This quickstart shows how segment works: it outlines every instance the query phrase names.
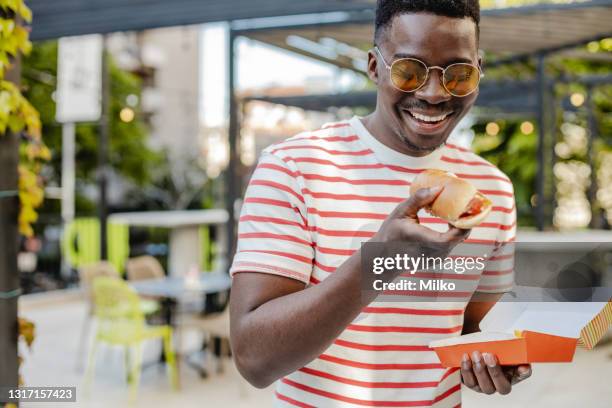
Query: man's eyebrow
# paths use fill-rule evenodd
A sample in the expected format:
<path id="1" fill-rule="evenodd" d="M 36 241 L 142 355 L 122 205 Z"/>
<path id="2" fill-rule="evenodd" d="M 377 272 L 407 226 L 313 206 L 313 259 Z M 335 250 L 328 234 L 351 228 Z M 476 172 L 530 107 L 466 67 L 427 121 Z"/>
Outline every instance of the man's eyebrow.
<path id="1" fill-rule="evenodd" d="M 393 56 L 393 60 L 399 59 L 402 58 L 411 58 L 419 60 L 425 62 L 429 67 L 428 61 L 418 56 L 412 54 L 404 53 L 397 53 Z M 474 63 L 471 59 L 458 57 L 445 62 L 442 66 L 446 66 L 457 63 L 461 63 L 474 64 Z"/>

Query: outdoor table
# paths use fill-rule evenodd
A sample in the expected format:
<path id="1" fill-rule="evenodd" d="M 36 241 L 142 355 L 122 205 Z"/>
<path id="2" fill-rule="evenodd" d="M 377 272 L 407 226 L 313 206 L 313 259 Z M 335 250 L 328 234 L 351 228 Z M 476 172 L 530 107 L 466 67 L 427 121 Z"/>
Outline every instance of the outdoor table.
<path id="1" fill-rule="evenodd" d="M 130 286 L 140 295 L 157 297 L 161 299 L 161 303 L 163 318 L 165 323 L 171 326 L 176 326 L 174 317 L 176 310 L 176 306 L 182 302 L 198 299 L 202 300 L 207 295 L 214 294 L 226 291 L 231 288 L 231 278 L 226 272 L 205 272 L 199 274 L 197 281 L 191 282 L 184 277 L 168 277 L 161 279 L 152 279 L 130 282 Z M 194 366 L 199 372 L 200 376 L 206 377 L 206 372 L 202 367 Z M 163 350 L 159 361 L 164 363 L 165 359 Z M 177 353 L 177 362 L 180 362 L 180 353 Z M 180 331 L 180 326 L 175 327 Z"/>
<path id="2" fill-rule="evenodd" d="M 109 223 L 126 224 L 132 226 L 170 228 L 168 270 L 170 276 L 184 276 L 192 267 L 200 265 L 201 247 L 199 236 L 199 228 L 204 225 L 214 225 L 219 226 L 225 224 L 229 218 L 227 211 L 223 209 L 205 210 L 163 211 L 116 213 L 109 216 Z M 218 263 L 216 270 L 224 270 L 226 253 L 225 246 L 225 228 L 218 228 L 217 240 L 218 244 Z"/>
<path id="3" fill-rule="evenodd" d="M 221 272 L 205 272 L 199 274 L 196 284 L 190 284 L 185 277 L 179 277 L 171 276 L 160 279 L 150 279 L 130 282 L 130 284 L 138 294 L 145 296 L 159 297 L 179 301 L 194 295 L 204 295 L 222 292 L 231 288 L 231 278 L 227 273 Z"/>

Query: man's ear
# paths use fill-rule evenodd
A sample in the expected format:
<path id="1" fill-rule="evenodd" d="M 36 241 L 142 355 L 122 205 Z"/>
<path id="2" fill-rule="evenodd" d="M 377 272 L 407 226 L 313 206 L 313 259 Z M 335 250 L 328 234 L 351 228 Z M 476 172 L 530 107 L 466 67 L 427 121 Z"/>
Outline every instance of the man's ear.
<path id="1" fill-rule="evenodd" d="M 479 51 L 478 61 L 478 65 L 480 69 L 482 74 L 484 74 L 484 53 L 483 51 Z"/>
<path id="2" fill-rule="evenodd" d="M 368 53 L 368 62 L 367 66 L 368 70 L 368 76 L 375 84 L 379 84 L 378 83 L 377 60 L 375 52 L 371 49 Z"/>

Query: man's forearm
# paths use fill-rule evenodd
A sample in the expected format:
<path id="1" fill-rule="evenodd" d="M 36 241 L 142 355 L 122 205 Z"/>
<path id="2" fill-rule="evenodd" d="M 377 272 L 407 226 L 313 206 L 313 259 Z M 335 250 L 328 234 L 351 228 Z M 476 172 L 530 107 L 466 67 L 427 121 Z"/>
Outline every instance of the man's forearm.
<path id="1" fill-rule="evenodd" d="M 462 332 L 463 335 L 480 331 L 479 324 L 484 317 L 500 298 L 501 298 L 502 294 L 491 294 L 479 292 L 475 292 L 466 308 L 464 315 L 464 322 Z"/>
<path id="2" fill-rule="evenodd" d="M 373 299 L 362 296 L 360 273 L 360 251 L 357 251 L 330 276 L 318 285 L 270 300 L 243 316 L 232 327 L 233 345 L 238 366 L 247 379 L 255 386 L 265 387 L 277 379 L 294 371 L 309 363 L 323 352 Z"/>

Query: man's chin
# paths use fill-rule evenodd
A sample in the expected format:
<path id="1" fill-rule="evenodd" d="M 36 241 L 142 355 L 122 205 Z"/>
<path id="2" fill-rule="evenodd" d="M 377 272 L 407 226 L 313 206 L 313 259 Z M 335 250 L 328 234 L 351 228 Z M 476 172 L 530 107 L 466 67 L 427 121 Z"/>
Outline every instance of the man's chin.
<path id="1" fill-rule="evenodd" d="M 399 134 L 400 138 L 403 143 L 411 150 L 417 152 L 426 153 L 430 153 L 436 150 L 440 147 L 445 143 L 445 138 L 440 139 L 436 138 L 440 142 L 432 144 L 430 139 L 426 142 L 417 142 L 411 140 L 403 134 Z"/>

